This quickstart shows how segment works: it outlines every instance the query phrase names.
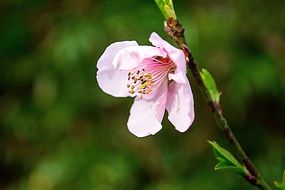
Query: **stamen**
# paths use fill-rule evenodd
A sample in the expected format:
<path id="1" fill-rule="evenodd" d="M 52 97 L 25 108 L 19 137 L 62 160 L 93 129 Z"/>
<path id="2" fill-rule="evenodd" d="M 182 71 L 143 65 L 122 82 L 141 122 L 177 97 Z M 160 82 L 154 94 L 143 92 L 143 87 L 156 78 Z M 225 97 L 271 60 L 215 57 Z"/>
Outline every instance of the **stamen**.
<path id="1" fill-rule="evenodd" d="M 135 69 L 129 72 L 128 73 L 128 78 L 129 84 L 127 84 L 127 88 L 129 89 L 129 93 L 132 94 L 139 95 L 141 99 L 143 96 L 151 93 L 158 87 L 164 82 L 162 81 L 168 80 L 168 77 L 167 77 L 169 73 L 174 73 L 176 67 L 172 60 L 168 57 L 162 58 L 164 57 L 154 57 L 152 58 L 148 58 L 144 60 L 142 64 Z"/>

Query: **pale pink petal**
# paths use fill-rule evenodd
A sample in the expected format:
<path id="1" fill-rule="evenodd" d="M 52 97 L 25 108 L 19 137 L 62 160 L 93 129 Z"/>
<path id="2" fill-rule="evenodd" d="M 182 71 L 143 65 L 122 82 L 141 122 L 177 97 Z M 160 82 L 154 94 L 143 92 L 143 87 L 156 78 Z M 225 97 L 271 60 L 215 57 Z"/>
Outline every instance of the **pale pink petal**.
<path id="1" fill-rule="evenodd" d="M 130 96 L 129 89 L 127 88 L 128 80 L 127 81 L 128 75 L 128 71 L 124 71 L 108 70 L 104 70 L 102 71 L 98 70 L 96 78 L 97 78 L 98 84 L 101 89 L 106 93 L 116 97 L 125 97 Z"/>
<path id="2" fill-rule="evenodd" d="M 168 84 L 167 86 L 168 81 L 167 81 L 157 90 L 159 91 L 156 97 L 155 98 L 156 117 L 157 117 L 160 122 L 164 119 L 163 118 L 165 111 L 167 101 L 168 93 Z"/>
<path id="3" fill-rule="evenodd" d="M 127 77 L 128 71 L 123 71 L 115 70 L 113 65 L 112 63 L 115 56 L 118 52 L 127 47 L 134 46 L 138 46 L 138 44 L 134 41 L 125 41 L 123 42 L 118 42 L 114 43 L 107 47 L 103 54 L 99 59 L 97 63 L 97 67 L 98 69 L 96 79 L 97 77 L 98 84 L 99 86 L 104 92 L 117 97 L 124 97 L 129 96 L 127 85 Z"/>
<path id="4" fill-rule="evenodd" d="M 117 42 L 113 43 L 106 48 L 104 52 L 99 59 L 97 63 L 97 66 L 98 70 L 109 70 L 114 68 L 112 64 L 114 58 L 116 54 L 120 51 L 125 48 L 134 46 L 138 46 L 137 42 L 135 41 L 124 41 L 120 42 Z"/>
<path id="5" fill-rule="evenodd" d="M 167 50 L 168 53 L 168 51 L 170 52 L 175 51 L 178 49 L 176 48 L 160 37 L 157 33 L 153 32 L 152 32 L 149 38 L 149 41 L 156 47 L 157 47 Z"/>
<path id="6" fill-rule="evenodd" d="M 193 123 L 194 119 L 194 104 L 193 97 L 190 85 L 188 81 L 184 84 L 180 84 L 175 82 L 171 82 L 169 86 L 169 90 L 167 104 L 166 108 L 168 112 L 168 118 L 171 123 L 175 126 L 176 130 L 180 131 L 181 132 L 185 132 L 190 126 Z"/>
<path id="7" fill-rule="evenodd" d="M 173 46 L 166 41 L 161 38 L 157 33 L 153 32 L 150 36 L 149 41 L 155 46 L 164 49 L 167 53 L 171 60 L 175 63 L 177 67 L 175 73 L 171 75 L 185 75 L 186 71 L 186 62 L 185 55 L 183 51 Z M 181 82 L 181 76 L 173 76 L 172 79 L 179 83 L 185 83 L 185 81 L 183 79 Z M 175 80 L 176 79 L 178 80 Z"/>
<path id="8" fill-rule="evenodd" d="M 176 71 L 175 73 L 180 72 L 184 73 L 185 75 L 186 71 L 186 58 L 184 52 L 182 50 L 175 48 L 177 50 L 169 52 L 167 51 L 169 50 L 165 50 L 168 52 L 168 55 L 171 59 L 176 65 L 177 66 Z"/>
<path id="9" fill-rule="evenodd" d="M 168 78 L 169 80 L 173 80 L 178 83 L 185 84 L 188 80 L 188 78 L 187 78 L 185 73 L 181 71 L 175 71 L 175 73 L 170 73 L 168 74 Z"/>
<path id="10" fill-rule="evenodd" d="M 143 137 L 156 134 L 162 127 L 161 122 L 162 121 L 165 110 L 166 103 L 167 97 L 167 91 L 165 91 L 154 101 L 148 101 L 143 99 L 137 98 L 135 100 L 132 106 L 130 113 L 129 119 L 127 124 L 129 131 L 138 137 Z"/>
<path id="11" fill-rule="evenodd" d="M 130 47 L 122 49 L 115 57 L 112 64 L 113 64 L 114 68 L 121 70 L 130 70 L 136 67 L 140 64 L 142 63 L 145 58 L 149 58 L 157 56 L 166 57 L 167 53 L 164 51 L 162 49 L 151 46 L 132 46 L 134 47 Z"/>

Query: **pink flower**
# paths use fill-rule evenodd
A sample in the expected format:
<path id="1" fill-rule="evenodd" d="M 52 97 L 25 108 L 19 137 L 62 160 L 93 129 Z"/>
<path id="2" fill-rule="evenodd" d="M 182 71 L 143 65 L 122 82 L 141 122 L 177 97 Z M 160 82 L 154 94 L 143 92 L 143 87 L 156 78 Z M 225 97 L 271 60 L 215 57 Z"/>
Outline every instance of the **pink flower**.
<path id="1" fill-rule="evenodd" d="M 161 122 L 164 116 L 165 108 L 168 112 L 168 118 L 178 131 L 185 132 L 190 126 L 194 119 L 194 106 L 193 97 L 190 85 L 186 75 L 186 63 L 183 51 L 174 47 L 164 40 L 157 33 L 152 33 L 149 39 L 153 46 L 140 46 L 134 41 L 128 41 L 116 42 L 107 47 L 105 51 L 98 61 L 97 66 L 97 80 L 100 87 L 104 92 L 116 97 L 125 97 L 130 96 L 135 98 L 134 102 L 131 108 L 127 125 L 130 132 L 139 137 L 142 137 L 156 134 L 162 127 Z"/>

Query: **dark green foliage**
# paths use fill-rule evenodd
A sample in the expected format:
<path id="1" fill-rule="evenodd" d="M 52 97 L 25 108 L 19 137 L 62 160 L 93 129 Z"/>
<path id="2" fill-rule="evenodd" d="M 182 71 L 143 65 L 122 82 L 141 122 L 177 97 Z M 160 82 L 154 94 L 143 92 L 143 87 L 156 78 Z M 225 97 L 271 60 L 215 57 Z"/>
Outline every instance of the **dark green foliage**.
<path id="1" fill-rule="evenodd" d="M 226 174 L 212 171 L 215 161 L 206 140 L 215 139 L 223 144 L 225 139 L 214 122 L 207 106 L 203 101 L 194 81 L 190 81 L 194 94 L 196 113 L 195 122 L 190 130 L 182 134 L 178 132 L 165 119 L 163 130 L 153 137 L 138 139 L 128 132 L 126 125 L 132 100 L 128 98 L 114 98 L 103 93 L 99 88 L 96 81 L 96 62 L 106 47 L 114 41 L 129 40 L 136 40 L 141 44 L 149 44 L 148 39 L 149 35 L 153 30 L 168 39 L 163 30 L 163 17 L 153 1 L 127 0 L 123 1 L 99 0 L 95 1 L 85 0 L 78 1 L 74 0 L 55 1 L 47 0 L 1 0 L 0 5 L 0 157 L 0 189 L 27 189 L 31 190 L 70 189 L 135 189 L 158 190 L 188 189 L 199 190 L 227 190 L 254 189 L 242 179 L 230 177 Z M 285 42 L 284 1 L 253 0 L 219 1 L 174 1 L 175 10 L 186 30 L 186 36 L 193 54 L 200 66 L 209 70 L 215 79 L 222 94 L 221 99 L 225 114 L 237 137 L 259 169 L 270 182 L 278 180 L 285 165 L 285 127 L 285 78 Z"/>

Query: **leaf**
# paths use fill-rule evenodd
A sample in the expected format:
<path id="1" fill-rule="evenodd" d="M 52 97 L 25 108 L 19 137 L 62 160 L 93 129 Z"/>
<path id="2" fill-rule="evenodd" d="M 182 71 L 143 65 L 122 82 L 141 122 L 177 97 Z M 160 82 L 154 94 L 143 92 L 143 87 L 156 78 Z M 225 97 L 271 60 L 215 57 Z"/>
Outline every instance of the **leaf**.
<path id="1" fill-rule="evenodd" d="M 236 174 L 240 176 L 247 176 L 249 173 L 245 166 L 243 165 L 238 161 L 236 159 L 230 152 L 220 146 L 214 141 L 213 142 L 209 141 L 208 141 L 213 148 L 214 153 L 218 161 L 218 162 L 215 167 L 215 170 L 219 170 L 228 172 Z"/>
<path id="2" fill-rule="evenodd" d="M 214 79 L 210 73 L 205 69 L 202 69 L 200 72 L 203 82 L 208 90 L 208 95 L 211 100 L 216 102 L 219 103 L 221 93 L 218 91 L 215 80 Z"/>
<path id="3" fill-rule="evenodd" d="M 279 182 L 274 181 L 275 186 L 280 190 L 285 190 L 285 170 L 284 170 L 282 182 L 281 183 Z"/>
<path id="4" fill-rule="evenodd" d="M 176 19 L 176 16 L 173 5 L 172 0 L 154 0 L 157 5 L 166 19 L 171 17 L 172 18 Z"/>
<path id="5" fill-rule="evenodd" d="M 274 183 L 276 187 L 280 190 L 285 190 L 285 184 L 284 183 L 280 183 L 275 181 Z"/>

